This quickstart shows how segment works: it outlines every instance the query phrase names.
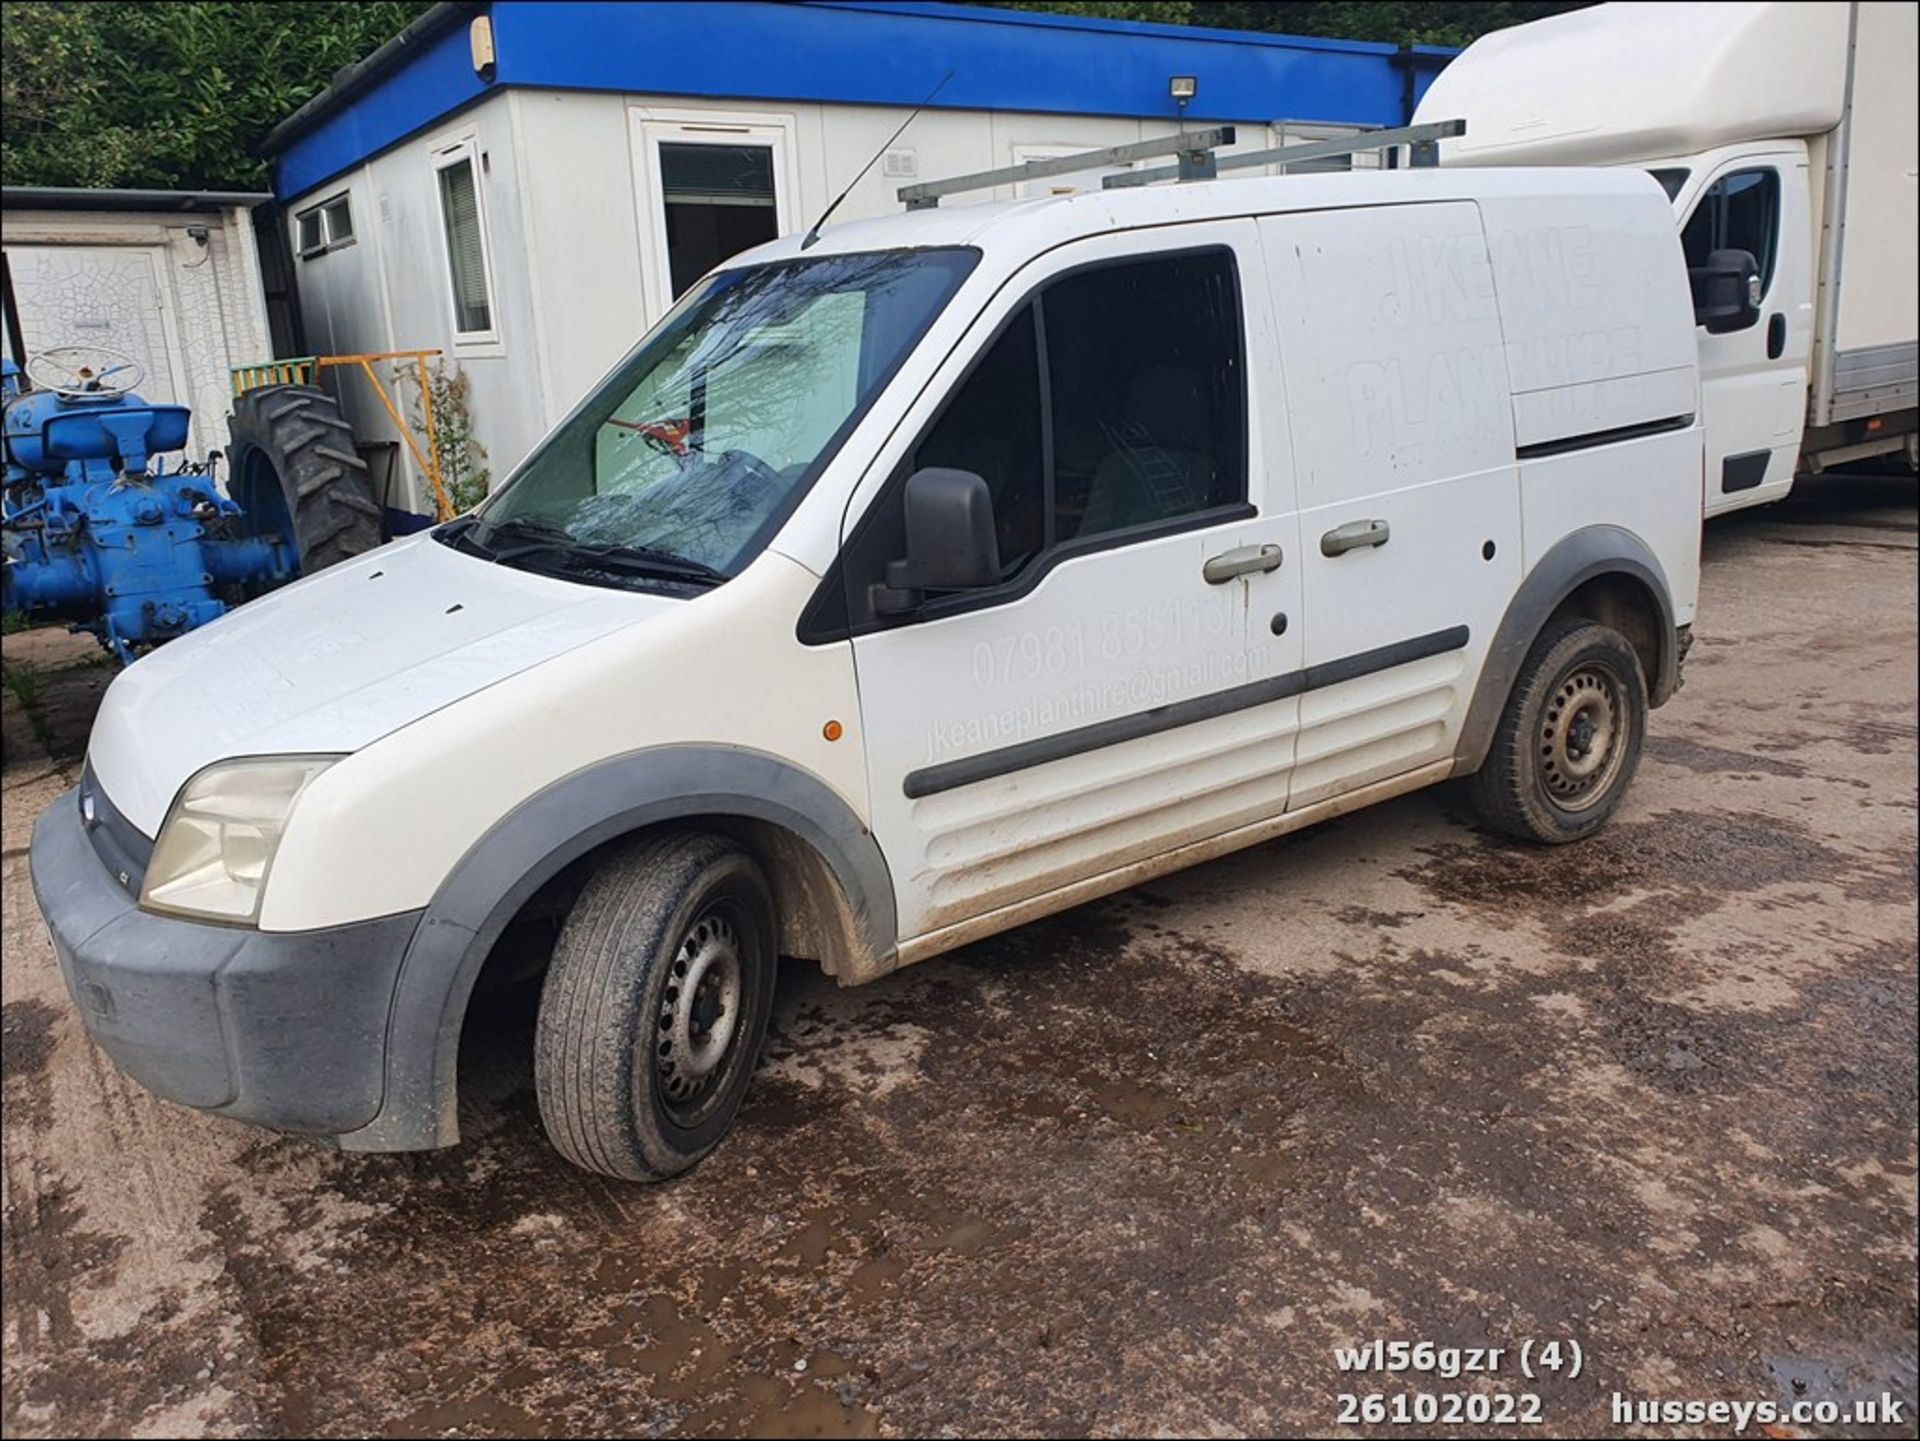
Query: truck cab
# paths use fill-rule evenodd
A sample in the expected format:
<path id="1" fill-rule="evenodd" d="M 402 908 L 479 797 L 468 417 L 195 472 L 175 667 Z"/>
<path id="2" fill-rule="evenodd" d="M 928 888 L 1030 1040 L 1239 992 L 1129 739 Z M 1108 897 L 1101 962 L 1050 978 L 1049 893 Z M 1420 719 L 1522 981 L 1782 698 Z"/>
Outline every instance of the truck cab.
<path id="1" fill-rule="evenodd" d="M 1633 166 L 1652 173 L 1669 193 L 1694 291 L 1708 463 L 1703 506 L 1708 516 L 1781 499 L 1799 476 L 1853 460 L 1902 455 L 1913 465 L 1920 418 L 1920 361 L 1916 361 L 1916 152 L 1920 110 L 1916 103 L 1916 6 L 1869 2 L 1849 4 L 1605 4 L 1485 35 L 1445 68 L 1422 99 L 1417 119 L 1463 119 L 1466 133 L 1441 147 L 1446 166 L 1551 165 Z"/>

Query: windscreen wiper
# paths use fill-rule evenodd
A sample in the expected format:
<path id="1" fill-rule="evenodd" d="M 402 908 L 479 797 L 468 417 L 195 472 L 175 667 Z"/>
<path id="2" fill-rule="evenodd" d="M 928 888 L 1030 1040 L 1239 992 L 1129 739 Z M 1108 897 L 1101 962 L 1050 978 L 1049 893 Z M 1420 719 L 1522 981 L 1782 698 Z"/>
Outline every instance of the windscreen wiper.
<path id="1" fill-rule="evenodd" d="M 507 563 L 528 555 L 569 550 L 580 544 L 571 533 L 558 523 L 536 517 L 516 517 L 489 525 L 488 539 L 496 544 L 502 540 L 518 540 L 523 543 L 492 551 L 496 563 Z"/>
<path id="2" fill-rule="evenodd" d="M 506 539 L 517 539 L 546 544 L 571 544 L 574 540 L 573 535 L 557 522 L 534 516 L 522 516 L 488 524 L 487 536 L 490 543 Z"/>
<path id="3" fill-rule="evenodd" d="M 502 536 L 529 535 L 533 538 L 493 554 L 493 560 L 504 566 L 531 556 L 551 556 L 554 570 L 565 572 L 600 571 L 611 576 L 630 576 L 677 581 L 686 585 L 717 585 L 733 577 L 696 560 L 644 545 L 615 545 L 609 541 L 580 541 L 557 526 L 524 518 L 504 521 L 487 534 L 494 540 Z"/>
<path id="4" fill-rule="evenodd" d="M 468 514 L 435 529 L 432 533 L 436 540 L 452 548 L 464 551 L 489 560 L 495 559 L 493 553 L 479 538 L 475 532 L 479 523 L 477 518 Z"/>
<path id="5" fill-rule="evenodd" d="M 716 586 L 732 578 L 724 572 L 698 561 L 646 546 L 609 544 L 579 544 L 562 552 L 569 569 L 599 569 L 609 573 L 648 576 L 704 586 Z"/>

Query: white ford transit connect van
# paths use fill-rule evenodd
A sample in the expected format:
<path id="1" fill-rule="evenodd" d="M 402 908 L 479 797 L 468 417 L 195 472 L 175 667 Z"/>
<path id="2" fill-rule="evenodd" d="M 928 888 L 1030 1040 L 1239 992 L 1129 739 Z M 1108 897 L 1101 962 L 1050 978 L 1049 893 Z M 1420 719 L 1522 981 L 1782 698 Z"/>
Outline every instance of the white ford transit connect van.
<path id="1" fill-rule="evenodd" d="M 763 1038 L 777 956 L 809 957 L 848 985 L 1138 881 L 1451 776 L 1467 776 L 1490 824 L 1536 841 L 1573 841 L 1602 824 L 1633 775 L 1648 714 L 1675 690 L 1696 602 L 1703 457 L 1688 280 L 1664 193 L 1638 172 L 1460 170 L 1259 179 L 922 211 L 765 245 L 702 281 L 477 511 L 263 598 L 133 664 L 104 698 L 82 783 L 35 827 L 31 872 L 70 990 L 92 1036 L 133 1078 L 174 1101 L 368 1151 L 455 1142 L 456 1059 L 469 994 L 496 941 L 518 916 L 565 914 L 545 980 L 535 1047 L 538 1102 L 555 1145 L 581 1166 L 637 1179 L 680 1172 L 717 1143 L 739 1106 Z"/>

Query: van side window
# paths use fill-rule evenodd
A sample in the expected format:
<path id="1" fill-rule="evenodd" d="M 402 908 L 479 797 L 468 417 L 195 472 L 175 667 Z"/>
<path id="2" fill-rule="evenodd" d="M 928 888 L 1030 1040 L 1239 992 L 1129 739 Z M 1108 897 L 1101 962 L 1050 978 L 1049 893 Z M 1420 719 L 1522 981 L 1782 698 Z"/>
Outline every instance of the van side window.
<path id="1" fill-rule="evenodd" d="M 1754 256 L 1761 277 L 1763 293 L 1770 288 L 1776 258 L 1780 202 L 1778 173 L 1769 167 L 1734 172 L 1718 179 L 1702 194 L 1681 235 L 1688 268 L 1704 268 L 1713 249 L 1745 249 Z"/>
<path id="2" fill-rule="evenodd" d="M 1048 557 L 1195 525 L 1247 501 L 1246 378 L 1237 276 L 1230 251 L 1205 249 L 1088 266 L 1043 286 L 1014 314 L 948 399 L 849 538 L 816 604 L 803 616 L 799 634 L 810 644 L 861 630 L 1008 600 L 1046 568 Z M 933 467 L 966 470 L 985 479 L 992 501 L 1005 586 L 931 597 L 916 611 L 882 616 L 874 607 L 891 562 L 905 555 L 904 481 L 916 471 Z"/>
<path id="3" fill-rule="evenodd" d="M 1067 276 L 1043 294 L 1055 460 L 1054 509 L 1056 539 L 1065 542 L 1196 514 L 1243 500 L 1246 494 L 1242 369 L 1239 306 L 1231 259 L 1226 253 L 1209 252 L 1109 266 Z"/>
<path id="4" fill-rule="evenodd" d="M 1005 329 L 916 448 L 908 470 L 945 466 L 977 473 L 986 481 L 993 498 L 1003 579 L 1012 579 L 1037 555 L 1044 545 L 1045 483 L 1038 353 L 1033 307 L 1029 304 Z"/>

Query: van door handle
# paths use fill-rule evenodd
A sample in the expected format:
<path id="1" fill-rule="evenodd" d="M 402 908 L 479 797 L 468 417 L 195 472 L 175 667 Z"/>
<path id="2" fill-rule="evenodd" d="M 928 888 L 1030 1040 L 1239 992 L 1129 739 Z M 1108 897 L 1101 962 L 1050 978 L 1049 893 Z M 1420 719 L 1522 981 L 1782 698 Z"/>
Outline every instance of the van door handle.
<path id="1" fill-rule="evenodd" d="M 1356 549 L 1383 546 L 1390 538 L 1389 522 L 1381 519 L 1365 519 L 1344 524 L 1324 533 L 1320 542 L 1321 553 L 1328 557 L 1334 557 Z"/>
<path id="2" fill-rule="evenodd" d="M 1207 559 L 1203 566 L 1203 577 L 1208 584 L 1219 585 L 1239 576 L 1259 572 L 1270 572 L 1280 567 L 1283 560 L 1282 547 L 1277 544 L 1258 544 L 1238 547 Z"/>

